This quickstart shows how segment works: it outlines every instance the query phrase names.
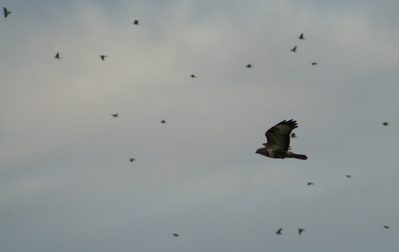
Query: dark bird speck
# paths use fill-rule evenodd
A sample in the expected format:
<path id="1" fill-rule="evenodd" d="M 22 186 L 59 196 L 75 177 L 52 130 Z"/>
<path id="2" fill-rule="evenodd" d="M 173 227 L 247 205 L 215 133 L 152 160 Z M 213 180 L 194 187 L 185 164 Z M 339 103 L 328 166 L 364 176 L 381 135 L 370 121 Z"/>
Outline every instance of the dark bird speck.
<path id="1" fill-rule="evenodd" d="M 118 117 L 118 113 L 114 113 L 116 114 L 110 114 L 114 117 Z"/>
<path id="2" fill-rule="evenodd" d="M 306 39 L 304 38 L 304 34 L 302 32 L 298 38 L 302 40 Z"/>
<path id="3" fill-rule="evenodd" d="M 290 50 L 293 52 L 298 52 L 296 51 L 297 47 L 297 46 L 296 46 Z"/>
<path id="4" fill-rule="evenodd" d="M 8 8 L 3 7 L 3 9 L 4 17 L 7 18 L 10 13 L 11 15 L 11 12 L 6 9 Z"/>
<path id="5" fill-rule="evenodd" d="M 276 233 L 276 234 L 281 235 L 282 235 L 281 230 L 282 232 L 282 228 L 280 228 Z"/>

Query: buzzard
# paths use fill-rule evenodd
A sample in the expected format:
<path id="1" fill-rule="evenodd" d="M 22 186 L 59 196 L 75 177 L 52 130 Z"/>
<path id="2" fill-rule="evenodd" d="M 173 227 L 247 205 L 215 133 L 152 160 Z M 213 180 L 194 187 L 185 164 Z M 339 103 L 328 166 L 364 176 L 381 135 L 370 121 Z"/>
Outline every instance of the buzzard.
<path id="1" fill-rule="evenodd" d="M 297 122 L 292 119 L 288 121 L 282 121 L 266 131 L 265 135 L 267 139 L 267 143 L 262 144 L 266 147 L 257 149 L 256 153 L 272 158 L 278 158 L 282 159 L 287 158 L 295 158 L 303 160 L 307 160 L 307 156 L 302 154 L 296 154 L 288 150 L 290 142 L 290 134 L 292 130 L 298 127 Z"/>

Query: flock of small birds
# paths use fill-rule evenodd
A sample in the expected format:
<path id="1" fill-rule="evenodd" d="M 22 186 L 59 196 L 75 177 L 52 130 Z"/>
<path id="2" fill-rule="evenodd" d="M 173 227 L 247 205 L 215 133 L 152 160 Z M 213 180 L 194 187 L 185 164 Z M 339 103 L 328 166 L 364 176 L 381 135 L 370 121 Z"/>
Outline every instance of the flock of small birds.
<path id="1" fill-rule="evenodd" d="M 11 13 L 7 8 L 3 7 L 4 18 L 7 18 Z M 281 228 L 276 231 L 276 235 L 280 235 L 284 234 L 282 232 L 283 228 Z M 306 229 L 300 228 L 298 228 L 298 234 L 301 235 L 305 230 Z M 304 33 L 301 33 L 298 39 L 303 40 L 305 40 Z M 58 51 L 54 57 L 54 58 L 59 59 L 61 59 L 60 54 Z M 297 53 L 297 48 L 299 48 L 295 45 L 291 50 L 293 52 Z M 106 55 L 100 55 L 101 60 L 105 62 Z M 139 25 L 139 20 L 135 19 L 133 22 L 134 25 Z M 291 133 L 291 138 L 297 138 L 296 134 L 295 133 Z M 111 116 L 116 118 L 120 114 L 116 113 L 115 114 L 111 114 Z M 385 126 L 389 126 L 389 122 L 383 122 L 382 125 Z M 247 63 L 246 68 L 252 68 L 252 64 L 248 64 Z M 133 162 L 137 159 L 133 158 L 129 158 L 130 162 Z M 173 236 L 178 237 L 179 237 L 179 234 L 173 232 Z M 309 186 L 315 184 L 312 182 L 308 182 L 307 185 Z M 159 121 L 163 124 L 167 124 L 165 120 L 163 120 Z M 318 63 L 316 62 L 312 62 L 311 65 L 318 65 Z M 191 73 L 191 78 L 196 78 L 196 75 L 192 74 Z M 383 228 L 387 229 L 391 228 L 388 226 L 384 225 Z M 351 178 L 353 176 L 349 175 L 346 175 L 347 178 Z"/>

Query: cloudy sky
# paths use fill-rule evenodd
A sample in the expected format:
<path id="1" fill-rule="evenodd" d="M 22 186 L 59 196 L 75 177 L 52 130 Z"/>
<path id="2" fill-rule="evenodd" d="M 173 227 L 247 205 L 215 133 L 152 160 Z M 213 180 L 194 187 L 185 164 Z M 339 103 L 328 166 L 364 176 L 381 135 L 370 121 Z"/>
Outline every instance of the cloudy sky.
<path id="1" fill-rule="evenodd" d="M 378 1 L 254 0 L 239 1 L 183 0 L 120 0 L 42 1 L 4 0 L 1 7 L 6 6 L 12 14 L 0 20 L 0 71 L 1 75 L 0 98 L 0 251 L 11 252 L 27 251 L 34 252 L 182 251 L 202 252 L 283 251 L 337 252 L 356 251 L 397 251 L 399 230 L 398 104 L 399 88 L 399 18 L 395 1 L 385 0 Z M 254 153 L 265 141 L 264 132 L 279 121 L 292 118 L 298 121 L 297 138 L 290 141 L 293 151 L 308 155 L 308 160 L 272 159 Z M 306 229 L 300 237 L 297 228 Z M 281 227 L 283 235 L 274 234 Z M 306 40 L 297 39 L 302 32 Z M 103 62 L 99 55 L 108 55 Z M 296 45 L 297 53 L 289 51 Z M 58 51 L 61 59 L 53 58 Z M 137 18 L 140 25 L 132 25 Z"/>

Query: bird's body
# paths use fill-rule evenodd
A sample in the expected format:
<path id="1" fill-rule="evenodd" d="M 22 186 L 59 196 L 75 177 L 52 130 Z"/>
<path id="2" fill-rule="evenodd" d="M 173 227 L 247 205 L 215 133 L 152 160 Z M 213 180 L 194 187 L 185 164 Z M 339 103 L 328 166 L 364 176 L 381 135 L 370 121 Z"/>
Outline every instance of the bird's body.
<path id="1" fill-rule="evenodd" d="M 389 229 L 390 227 L 385 225 L 384 228 Z"/>
<path id="2" fill-rule="evenodd" d="M 134 20 L 133 24 L 135 25 L 139 25 L 139 20 Z"/>
<path id="3" fill-rule="evenodd" d="M 245 67 L 250 68 L 253 66 L 250 64 L 249 64 Z"/>
<path id="4" fill-rule="evenodd" d="M 197 77 L 193 74 L 192 73 L 191 78 L 195 78 Z"/>
<path id="5" fill-rule="evenodd" d="M 104 61 L 107 56 L 105 55 L 100 55 L 101 59 Z"/>
<path id="6" fill-rule="evenodd" d="M 175 237 L 179 237 L 179 234 L 175 233 L 173 234 Z"/>
<path id="7" fill-rule="evenodd" d="M 307 184 L 308 186 L 313 185 L 315 184 L 311 182 L 308 182 Z"/>
<path id="8" fill-rule="evenodd" d="M 164 124 L 167 122 L 164 120 L 162 120 L 161 123 Z"/>
<path id="9" fill-rule="evenodd" d="M 276 230 L 276 234 L 281 235 L 282 235 L 281 230 L 282 232 L 282 228 L 280 228 L 277 232 Z"/>
<path id="10" fill-rule="evenodd" d="M 298 52 L 296 51 L 297 47 L 297 46 L 296 46 L 290 50 L 293 52 Z"/>
<path id="11" fill-rule="evenodd" d="M 291 138 L 297 138 L 296 134 L 295 133 L 291 133 Z"/>
<path id="12" fill-rule="evenodd" d="M 351 178 L 353 176 L 349 175 L 346 175 L 347 178 Z"/>
<path id="13" fill-rule="evenodd" d="M 302 40 L 306 39 L 304 38 L 304 34 L 302 32 L 298 38 Z"/>
<path id="14" fill-rule="evenodd" d="M 136 160 L 137 159 L 131 158 L 130 157 L 130 162 L 132 162 Z"/>
<path id="15" fill-rule="evenodd" d="M 3 9 L 4 17 L 7 18 L 10 13 L 11 15 L 11 12 L 6 9 L 8 8 L 3 7 Z"/>
<path id="16" fill-rule="evenodd" d="M 60 54 L 58 52 L 54 57 L 54 58 L 59 59 L 61 59 Z"/>
<path id="17" fill-rule="evenodd" d="M 267 157 L 280 159 L 289 158 L 295 158 L 303 160 L 307 160 L 307 156 L 302 154 L 297 154 L 292 152 L 288 150 L 290 142 L 290 134 L 292 130 L 298 127 L 296 122 L 292 119 L 288 121 L 284 120 L 272 127 L 266 131 L 265 135 L 267 139 L 267 143 L 262 144 L 266 147 L 257 149 L 256 153 Z"/>
<path id="18" fill-rule="evenodd" d="M 317 65 L 319 63 L 316 62 L 312 62 L 311 65 Z"/>
<path id="19" fill-rule="evenodd" d="M 114 117 L 118 117 L 118 113 L 114 113 L 116 114 L 110 114 Z"/>
<path id="20" fill-rule="evenodd" d="M 300 236 L 302 232 L 306 230 L 304 229 L 298 228 L 298 232 Z"/>
<path id="21" fill-rule="evenodd" d="M 381 123 L 385 126 L 389 126 L 389 124 L 390 123 L 386 122 Z"/>

